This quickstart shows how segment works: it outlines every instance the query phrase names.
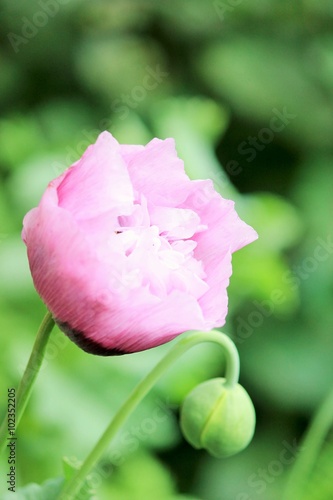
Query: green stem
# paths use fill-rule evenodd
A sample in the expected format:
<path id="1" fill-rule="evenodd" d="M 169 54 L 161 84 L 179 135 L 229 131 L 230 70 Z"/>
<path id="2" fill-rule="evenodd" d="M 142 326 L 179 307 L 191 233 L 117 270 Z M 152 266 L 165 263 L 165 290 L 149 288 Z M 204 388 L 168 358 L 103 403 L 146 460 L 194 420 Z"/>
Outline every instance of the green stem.
<path id="1" fill-rule="evenodd" d="M 45 350 L 49 337 L 54 325 L 54 321 L 50 312 L 47 312 L 39 328 L 33 348 L 26 368 L 16 393 L 16 413 L 15 418 L 16 428 L 17 428 L 23 414 L 31 393 L 33 385 L 41 366 Z M 8 415 L 7 411 L 4 420 L 0 428 L 0 454 L 6 445 L 8 434 Z"/>
<path id="2" fill-rule="evenodd" d="M 322 447 L 322 445 L 333 423 L 333 391 L 331 391 L 318 410 L 312 421 L 306 433 L 301 445 L 299 454 L 289 477 L 284 499 L 287 500 L 299 500 L 303 498 L 307 480 L 312 471 Z"/>
<path id="3" fill-rule="evenodd" d="M 237 350 L 234 344 L 225 334 L 216 331 L 212 331 L 208 333 L 193 333 L 180 340 L 139 384 L 135 388 L 121 407 L 91 452 L 87 457 L 80 468 L 65 486 L 59 497 L 59 500 L 72 500 L 80 489 L 87 476 L 108 447 L 109 443 L 132 412 L 149 391 L 164 372 L 185 352 L 193 346 L 203 342 L 213 342 L 217 343 L 223 347 L 227 356 L 226 379 L 226 383 L 229 387 L 233 387 L 238 382 L 239 374 L 239 358 Z"/>

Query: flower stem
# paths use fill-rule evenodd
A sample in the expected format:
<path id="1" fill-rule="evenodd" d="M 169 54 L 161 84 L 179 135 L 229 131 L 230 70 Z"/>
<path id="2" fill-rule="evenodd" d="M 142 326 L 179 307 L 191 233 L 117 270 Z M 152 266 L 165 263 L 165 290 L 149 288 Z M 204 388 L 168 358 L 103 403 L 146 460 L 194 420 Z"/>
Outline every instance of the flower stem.
<path id="1" fill-rule="evenodd" d="M 101 437 L 83 463 L 81 467 L 64 487 L 63 491 L 60 493 L 59 500 L 74 500 L 76 494 L 82 486 L 87 476 L 107 448 L 109 443 L 132 412 L 149 391 L 164 372 L 184 353 L 193 346 L 203 342 L 214 342 L 222 346 L 225 350 L 227 359 L 226 374 L 226 385 L 232 387 L 238 382 L 239 374 L 239 358 L 237 349 L 231 340 L 223 333 L 216 331 L 212 331 L 208 333 L 193 333 L 180 340 L 153 369 L 135 388 L 120 408 Z"/>
<path id="2" fill-rule="evenodd" d="M 27 365 L 16 394 L 16 408 L 15 423 L 17 428 L 23 414 L 31 393 L 34 382 L 37 376 L 42 363 L 45 350 L 49 337 L 54 325 L 54 320 L 50 312 L 47 312 L 39 328 L 33 348 Z M 8 413 L 6 413 L 4 420 L 0 428 L 0 454 L 5 447 L 8 434 Z"/>
<path id="3" fill-rule="evenodd" d="M 306 487 L 306 483 L 312 471 L 322 447 L 323 442 L 329 431 L 333 423 L 333 391 L 331 391 L 320 407 L 315 415 L 309 428 L 306 433 L 302 443 L 298 457 L 288 479 L 288 482 L 284 497 L 285 500 L 301 500 L 304 496 L 304 490 Z"/>

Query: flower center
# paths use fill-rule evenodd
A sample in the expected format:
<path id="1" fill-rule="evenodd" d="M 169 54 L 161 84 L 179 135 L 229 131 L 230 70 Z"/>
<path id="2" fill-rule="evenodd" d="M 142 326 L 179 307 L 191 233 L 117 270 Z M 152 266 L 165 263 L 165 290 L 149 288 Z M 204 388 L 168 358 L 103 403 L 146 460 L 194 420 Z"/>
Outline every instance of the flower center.
<path id="1" fill-rule="evenodd" d="M 201 262 L 195 258 L 195 249 L 197 245 L 195 238 L 196 234 L 207 229 L 200 222 L 200 218 L 196 213 L 189 209 L 162 207 L 152 207 L 148 211 L 146 201 L 142 200 L 141 204 L 134 205 L 132 214 L 128 216 L 118 216 L 118 226 L 115 230 L 112 239 L 112 246 L 125 257 L 121 271 L 126 275 L 125 281 L 128 287 L 128 275 L 132 277 L 132 287 L 147 286 L 152 294 L 162 297 L 176 289 L 193 294 L 197 299 L 206 292 L 208 287 L 203 280 L 206 276 Z"/>

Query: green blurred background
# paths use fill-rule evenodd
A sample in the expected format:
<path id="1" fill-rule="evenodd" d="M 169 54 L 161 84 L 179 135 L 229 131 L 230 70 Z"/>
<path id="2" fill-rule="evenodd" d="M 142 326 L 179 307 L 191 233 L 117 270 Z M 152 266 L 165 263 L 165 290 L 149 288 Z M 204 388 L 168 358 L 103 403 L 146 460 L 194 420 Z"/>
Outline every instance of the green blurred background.
<path id="1" fill-rule="evenodd" d="M 110 130 L 120 142 L 144 144 L 154 137 L 175 137 L 178 151 L 191 178 L 212 178 L 222 195 L 234 199 L 239 214 L 259 232 L 259 240 L 233 256 L 234 271 L 229 291 L 230 308 L 225 331 L 235 340 L 241 356 L 241 382 L 254 400 L 258 421 L 254 440 L 244 452 L 230 459 L 216 460 L 186 444 L 178 429 L 178 408 L 186 393 L 199 382 L 224 373 L 220 349 L 210 345 L 191 350 L 161 381 L 139 407 L 109 451 L 92 480 L 100 499 L 130 500 L 183 499 L 220 500 L 279 500 L 309 421 L 331 387 L 333 378 L 332 257 L 333 119 L 333 6 L 331 0 L 193 1 L 76 0 L 0 0 L 0 278 L 0 371 L 1 416 L 5 411 L 7 388 L 18 384 L 45 309 L 33 287 L 20 234 L 24 213 L 37 204 L 47 183 L 77 159 L 104 128 Z M 138 380 L 154 366 L 170 346 L 118 358 L 100 358 L 85 354 L 55 329 L 49 345 L 44 366 L 17 435 L 18 486 L 41 482 L 63 475 L 62 456 L 72 461 L 83 459 L 125 397 Z M 333 447 L 329 437 L 301 499 L 332 500 Z M 31 486 L 17 498 L 52 498 Z M 2 457 L 0 485 L 4 497 L 6 460 Z"/>

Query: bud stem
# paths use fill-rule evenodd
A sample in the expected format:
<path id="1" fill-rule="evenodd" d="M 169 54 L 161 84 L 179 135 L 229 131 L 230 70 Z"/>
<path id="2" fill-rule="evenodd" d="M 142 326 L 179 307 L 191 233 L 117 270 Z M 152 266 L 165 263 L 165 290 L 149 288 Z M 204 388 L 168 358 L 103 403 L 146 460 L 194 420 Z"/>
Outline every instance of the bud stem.
<path id="1" fill-rule="evenodd" d="M 179 341 L 153 369 L 134 389 L 127 399 L 120 408 L 101 437 L 83 463 L 81 467 L 64 487 L 63 491 L 60 493 L 59 500 L 73 500 L 85 481 L 85 479 L 107 448 L 109 443 L 132 412 L 167 369 L 184 353 L 190 348 L 202 342 L 214 342 L 220 345 L 224 348 L 227 357 L 226 376 L 226 384 L 231 388 L 238 382 L 239 374 L 239 359 L 238 352 L 234 344 L 225 334 L 214 330 L 210 332 L 197 332 L 190 334 Z"/>
<path id="2" fill-rule="evenodd" d="M 51 332 L 54 326 L 54 321 L 50 312 L 47 312 L 39 328 L 30 357 L 16 394 L 16 404 L 15 427 L 16 431 L 29 399 L 35 379 L 36 379 L 42 363 L 45 350 Z M 0 428 L 0 454 L 7 444 L 8 430 L 8 414 L 6 413 L 4 420 Z"/>

